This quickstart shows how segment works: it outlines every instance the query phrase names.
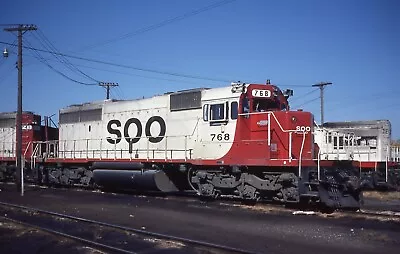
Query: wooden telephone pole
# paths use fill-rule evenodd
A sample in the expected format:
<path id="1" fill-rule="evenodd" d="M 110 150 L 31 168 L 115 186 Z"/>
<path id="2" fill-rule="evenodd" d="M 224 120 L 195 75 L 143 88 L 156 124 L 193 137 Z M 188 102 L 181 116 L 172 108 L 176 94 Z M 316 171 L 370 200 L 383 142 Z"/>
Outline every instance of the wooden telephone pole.
<path id="1" fill-rule="evenodd" d="M 22 158 L 22 42 L 23 44 L 22 36 L 24 32 L 32 30 L 37 30 L 37 27 L 34 25 L 18 25 L 14 26 L 3 29 L 8 32 L 18 32 L 18 62 L 17 66 L 18 72 L 18 96 L 17 94 L 18 99 L 16 121 L 16 158 L 17 176 L 16 180 L 17 186 L 18 191 L 20 191 L 22 197 L 24 194 L 24 183 L 23 166 L 22 160 L 25 158 Z"/>
<path id="2" fill-rule="evenodd" d="M 324 90 L 325 86 L 333 84 L 330 82 L 320 82 L 320 83 L 312 85 L 314 87 L 319 87 L 320 89 L 320 102 L 321 120 L 321 127 L 324 123 Z"/>
<path id="3" fill-rule="evenodd" d="M 110 97 L 110 87 L 114 87 L 118 86 L 118 83 L 101 82 L 100 82 L 99 85 L 99 86 L 106 87 L 106 99 L 109 99 Z"/>

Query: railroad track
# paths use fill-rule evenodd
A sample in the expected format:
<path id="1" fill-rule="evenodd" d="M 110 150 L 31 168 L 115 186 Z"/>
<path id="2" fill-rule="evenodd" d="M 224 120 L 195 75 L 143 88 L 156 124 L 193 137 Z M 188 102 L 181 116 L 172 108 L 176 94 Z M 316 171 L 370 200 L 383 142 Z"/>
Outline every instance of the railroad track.
<path id="1" fill-rule="evenodd" d="M 32 228 L 83 243 L 93 248 L 112 253 L 137 253 L 162 252 L 161 249 L 149 250 L 149 243 L 158 243 L 163 242 L 171 245 L 180 246 L 173 253 L 255 253 L 245 250 L 207 242 L 148 231 L 144 229 L 139 229 L 98 221 L 73 216 L 15 204 L 0 202 L 0 218 L 11 222 L 20 224 L 26 227 Z M 97 240 L 93 240 L 93 234 L 103 235 Z M 106 235 L 114 235 L 107 240 Z M 139 241 L 145 241 L 145 244 L 140 244 Z M 98 230 L 97 233 L 92 230 Z"/>
<path id="2" fill-rule="evenodd" d="M 218 204 L 224 206 L 230 206 L 248 209 L 252 210 L 264 211 L 277 212 L 285 214 L 302 215 L 311 215 L 316 214 L 321 215 L 325 215 L 325 217 L 364 217 L 370 219 L 391 219 L 400 221 L 400 212 L 385 210 L 387 211 L 382 211 L 366 209 L 361 209 L 357 211 L 339 210 L 332 213 L 331 216 L 328 212 L 321 211 L 316 207 L 315 209 L 300 211 L 295 207 L 285 207 L 281 205 L 283 204 L 266 203 L 261 202 L 255 205 L 247 205 L 240 201 L 230 198 L 224 198 L 219 200 Z M 197 197 L 194 193 L 188 192 L 187 193 L 173 194 L 168 195 L 166 198 L 170 200 L 175 199 L 181 200 L 186 198 L 192 200 L 193 198 L 197 199 Z M 111 194 L 112 195 L 127 194 L 125 193 L 131 194 L 132 192 L 123 192 L 123 191 L 115 193 L 113 192 L 103 192 L 99 190 L 93 189 L 86 189 L 78 187 L 69 187 L 65 189 L 76 191 L 87 191 Z M 46 189 L 54 187 L 45 186 L 45 187 L 33 184 L 29 187 L 38 187 Z M 163 198 L 163 196 L 156 196 L 160 198 Z M 133 192 L 140 195 L 143 195 L 139 193 Z M 61 188 L 56 187 L 54 188 L 59 189 Z M 146 197 L 152 195 L 148 195 Z"/>

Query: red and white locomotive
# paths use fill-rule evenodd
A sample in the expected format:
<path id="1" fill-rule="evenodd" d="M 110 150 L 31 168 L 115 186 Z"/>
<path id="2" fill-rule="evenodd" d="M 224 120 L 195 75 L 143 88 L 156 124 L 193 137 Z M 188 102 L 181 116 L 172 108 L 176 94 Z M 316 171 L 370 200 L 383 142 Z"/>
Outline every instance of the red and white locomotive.
<path id="1" fill-rule="evenodd" d="M 49 125 L 49 118 L 45 118 L 43 122 L 40 115 L 37 115 L 32 112 L 26 111 L 22 113 L 22 155 L 24 158 L 23 162 L 28 162 L 33 154 L 33 148 L 34 142 L 43 142 L 47 140 L 54 140 L 58 138 L 58 129 Z M 11 178 L 15 173 L 16 151 L 16 112 L 4 112 L 0 114 L 0 179 Z"/>
<path id="2" fill-rule="evenodd" d="M 318 202 L 330 207 L 359 207 L 361 196 L 358 176 L 351 162 L 332 160 L 319 161 L 318 157 L 317 146 L 314 142 L 314 120 L 311 112 L 291 111 L 287 99 L 292 93 L 291 89 L 283 92 L 277 86 L 268 84 L 254 84 L 234 83 L 230 86 L 220 88 L 187 90 L 164 94 L 145 99 L 120 101 L 108 100 L 70 106 L 59 111 L 59 136 L 57 140 L 34 142 L 30 159 L 32 167 L 38 170 L 38 181 L 47 183 L 88 185 L 95 184 L 107 188 L 158 189 L 164 192 L 193 189 L 201 196 L 214 197 L 227 195 L 249 200 L 273 200 L 287 203 L 296 202 Z"/>

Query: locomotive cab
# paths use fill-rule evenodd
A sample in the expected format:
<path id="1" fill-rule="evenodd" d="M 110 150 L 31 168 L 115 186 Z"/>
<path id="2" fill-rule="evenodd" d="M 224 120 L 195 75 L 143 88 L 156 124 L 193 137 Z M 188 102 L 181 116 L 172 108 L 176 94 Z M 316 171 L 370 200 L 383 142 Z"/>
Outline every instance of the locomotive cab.
<path id="1" fill-rule="evenodd" d="M 282 93 L 277 87 L 273 86 L 269 89 L 261 89 L 253 88 L 251 91 L 250 97 L 251 113 L 262 112 L 275 111 L 288 110 L 288 103 L 286 98 L 284 97 Z M 248 100 L 246 96 L 243 100 Z"/>
<path id="2" fill-rule="evenodd" d="M 299 111 L 291 111 L 287 100 L 292 94 L 291 89 L 283 92 L 277 87 L 268 83 L 266 85 L 256 84 L 250 84 L 240 97 L 238 126 L 239 134 L 239 140 L 243 141 L 245 146 L 251 146 L 251 152 L 248 156 L 253 159 L 259 161 L 264 160 L 266 165 L 277 164 L 277 166 L 293 166 L 294 160 L 304 159 L 309 160 L 313 160 L 313 140 L 312 136 L 313 126 L 313 117 L 311 113 Z M 270 159 L 283 160 L 279 162 L 272 162 Z M 260 149 L 262 145 L 264 148 Z"/>

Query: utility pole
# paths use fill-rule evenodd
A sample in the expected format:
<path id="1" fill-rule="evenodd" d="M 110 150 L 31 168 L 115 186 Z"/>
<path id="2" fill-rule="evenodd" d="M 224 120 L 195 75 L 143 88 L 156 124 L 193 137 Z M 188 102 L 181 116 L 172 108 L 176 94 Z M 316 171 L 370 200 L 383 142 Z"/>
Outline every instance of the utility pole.
<path id="1" fill-rule="evenodd" d="M 34 25 L 19 25 L 3 29 L 8 32 L 13 32 L 18 31 L 18 62 L 17 66 L 18 72 L 18 90 L 17 94 L 18 99 L 16 121 L 16 157 L 17 177 L 16 182 L 18 191 L 20 191 L 22 197 L 24 194 L 24 181 L 22 157 L 22 41 L 23 43 L 22 37 L 23 33 L 27 31 L 33 30 L 37 30 L 37 27 Z"/>
<path id="2" fill-rule="evenodd" d="M 110 87 L 114 87 L 118 86 L 118 83 L 102 82 L 101 83 L 100 81 L 99 86 L 106 87 L 107 94 L 106 95 L 106 99 L 109 99 L 110 95 Z"/>
<path id="3" fill-rule="evenodd" d="M 330 82 L 322 82 L 312 85 L 312 87 L 319 87 L 320 89 L 320 102 L 321 120 L 321 125 L 325 124 L 324 123 L 324 90 L 325 86 L 333 84 Z"/>

